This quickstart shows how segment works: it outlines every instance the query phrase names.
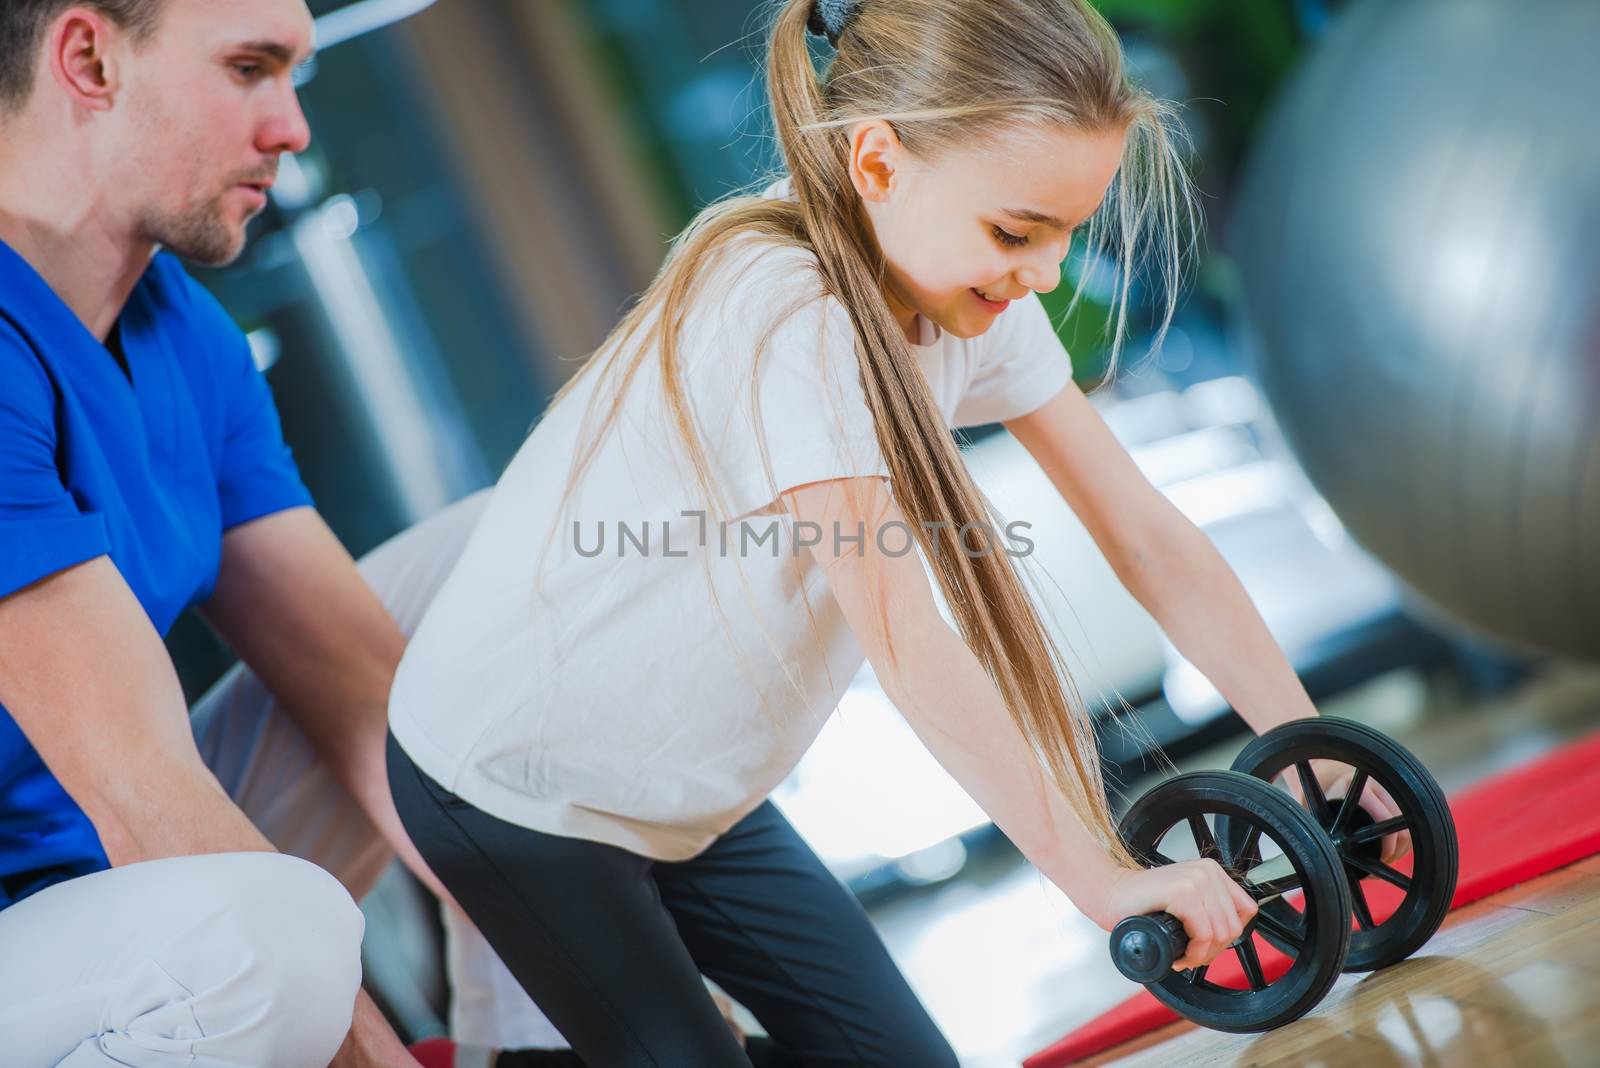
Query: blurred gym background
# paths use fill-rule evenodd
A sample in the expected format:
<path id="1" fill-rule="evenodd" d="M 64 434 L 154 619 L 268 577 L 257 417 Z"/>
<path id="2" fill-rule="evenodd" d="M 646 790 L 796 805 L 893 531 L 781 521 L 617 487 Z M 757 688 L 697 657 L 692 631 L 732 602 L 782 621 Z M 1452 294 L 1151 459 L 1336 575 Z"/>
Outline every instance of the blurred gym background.
<path id="1" fill-rule="evenodd" d="M 1600 420 L 1600 323 L 1593 302 L 1600 262 L 1579 238 L 1600 232 L 1600 149 L 1591 108 L 1600 91 L 1586 58 L 1600 40 L 1592 5 L 1554 0 L 1514 5 L 1483 0 L 1100 0 L 1144 85 L 1184 105 L 1209 227 L 1190 293 L 1163 349 L 1152 355 L 1137 337 L 1115 382 L 1105 382 L 1103 279 L 1067 317 L 1071 287 L 1097 264 L 1095 249 L 1075 248 L 1061 290 L 1049 297 L 1081 383 L 1150 478 L 1211 535 L 1244 581 L 1320 707 L 1389 729 L 1427 760 L 1448 790 L 1600 723 Z M 284 169 L 243 259 L 202 276 L 244 328 L 275 392 L 290 442 L 323 514 L 355 555 L 497 477 L 554 391 L 653 276 L 670 238 L 706 201 L 751 183 L 776 165 L 757 72 L 766 7 L 757 0 L 313 0 L 325 47 L 300 76 L 316 144 Z M 908 974 L 969 1064 L 1009 1064 L 1127 993 L 1105 958 L 1104 939 L 1038 878 L 924 752 L 866 673 L 778 800 L 827 861 L 865 900 Z M 1021 448 L 995 426 L 963 435 L 979 479 L 1006 517 L 1032 522 L 1042 599 L 1101 718 L 1109 771 L 1130 797 L 1149 783 L 1151 738 L 1182 765 L 1226 766 L 1243 725 L 1126 593 Z M 446 1015 L 436 919 L 415 885 L 395 874 L 369 904 L 368 970 L 406 1038 L 441 1033 Z M 191 699 L 227 668 L 228 655 L 198 621 L 186 618 L 169 640 Z"/>

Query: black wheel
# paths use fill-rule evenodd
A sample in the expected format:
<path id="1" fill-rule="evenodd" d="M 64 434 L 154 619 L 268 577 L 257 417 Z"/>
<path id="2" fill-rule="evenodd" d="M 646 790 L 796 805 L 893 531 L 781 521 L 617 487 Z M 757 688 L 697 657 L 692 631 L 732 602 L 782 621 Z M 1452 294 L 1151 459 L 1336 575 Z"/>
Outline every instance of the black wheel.
<path id="1" fill-rule="evenodd" d="M 1337 979 L 1351 938 L 1349 889 L 1331 840 L 1291 797 L 1258 780 L 1235 772 L 1203 771 L 1179 775 L 1156 786 L 1137 800 L 1121 821 L 1120 830 L 1132 853 L 1151 867 L 1201 857 L 1216 859 L 1256 900 L 1279 901 L 1286 893 L 1301 900 L 1294 924 L 1275 932 L 1291 962 L 1287 972 L 1269 981 L 1263 971 L 1256 936 L 1277 922 L 1264 905 L 1233 949 L 1244 975 L 1236 986 L 1208 978 L 1209 967 L 1171 973 L 1148 986 L 1154 996 L 1179 1014 L 1206 1027 L 1229 1032 L 1260 1032 L 1291 1022 L 1313 1008 Z M 1240 834 L 1230 849 L 1213 829 L 1220 820 Z"/>
<path id="2" fill-rule="evenodd" d="M 1296 720 L 1262 734 L 1243 749 L 1232 768 L 1268 782 L 1287 772 L 1298 778 L 1308 809 L 1333 840 L 1349 884 L 1354 932 L 1343 969 L 1352 973 L 1375 970 L 1409 957 L 1435 933 L 1449 909 L 1457 881 L 1458 847 L 1453 820 L 1443 792 L 1421 763 L 1406 749 L 1370 726 L 1334 717 Z M 1356 803 L 1369 780 L 1379 782 L 1393 797 L 1402 815 L 1378 824 Z M 1325 797 L 1311 768 L 1312 760 L 1327 760 L 1348 766 L 1354 772 L 1344 796 Z M 1409 831 L 1413 844 L 1408 866 L 1392 867 L 1379 860 L 1382 836 L 1401 830 Z M 1276 923 L 1263 925 L 1263 936 L 1276 945 L 1276 929 L 1297 922 L 1288 906 L 1281 902 L 1269 905 Z M 1241 845 L 1241 832 L 1224 824 L 1218 833 L 1235 847 Z M 1397 892 L 1401 895 L 1392 912 L 1379 923 L 1374 914 L 1382 915 Z"/>

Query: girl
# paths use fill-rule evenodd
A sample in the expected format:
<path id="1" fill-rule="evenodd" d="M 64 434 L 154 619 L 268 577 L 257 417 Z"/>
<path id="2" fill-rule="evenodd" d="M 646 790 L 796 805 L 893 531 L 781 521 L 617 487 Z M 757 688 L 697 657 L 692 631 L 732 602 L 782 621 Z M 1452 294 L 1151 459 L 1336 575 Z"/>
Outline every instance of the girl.
<path id="1" fill-rule="evenodd" d="M 706 994 L 702 972 L 752 1010 L 776 1043 L 761 1064 L 937 1067 L 957 1062 L 856 905 L 764 797 L 795 765 L 865 658 L 918 735 L 1031 861 L 1099 925 L 1162 908 L 1180 917 L 1191 935 L 1185 967 L 1208 961 L 1239 934 L 1255 906 L 1210 859 L 1140 870 L 1114 834 L 1088 716 L 950 435 L 950 426 L 1003 421 L 1032 450 L 1129 583 L 1188 578 L 1179 638 L 1258 729 L 1315 710 L 1247 599 L 1201 536 L 1141 476 L 1071 380 L 1069 362 L 1035 294 L 1053 289 L 1076 229 L 1106 224 L 1126 280 L 1147 237 L 1162 235 L 1159 275 L 1174 289 L 1189 200 L 1165 106 L 1128 84 L 1115 35 L 1083 0 L 786 0 L 771 31 L 768 90 L 790 181 L 707 208 L 684 233 L 646 296 L 554 401 L 499 483 L 481 523 L 408 649 L 391 698 L 390 778 L 400 814 L 426 860 L 587 1065 L 748 1066 L 753 1063 Z M 825 78 L 813 67 L 808 26 L 836 48 Z M 942 619 L 924 559 L 955 620 Z M 1169 556 L 1194 575 L 1158 570 Z M 1114 341 L 1123 339 L 1125 280 Z"/>

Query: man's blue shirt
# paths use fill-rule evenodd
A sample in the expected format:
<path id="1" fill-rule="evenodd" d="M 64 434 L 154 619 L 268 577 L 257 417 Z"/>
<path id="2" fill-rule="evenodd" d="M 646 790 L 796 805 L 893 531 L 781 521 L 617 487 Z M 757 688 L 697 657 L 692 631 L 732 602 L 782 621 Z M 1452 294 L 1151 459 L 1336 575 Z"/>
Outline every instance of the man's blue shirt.
<path id="1" fill-rule="evenodd" d="M 213 298 L 168 254 L 157 255 L 133 292 L 117 325 L 127 372 L 26 261 L 0 241 L 0 599 L 90 558 L 109 556 L 162 636 L 186 608 L 210 596 L 218 576 L 223 533 L 234 525 L 311 502 L 283 438 L 272 399 L 242 333 Z M 54 883 L 109 866 L 93 825 L 52 776 L 6 710 L 0 705 L 0 909 Z M 98 652 L 81 650 L 87 668 Z M 103 708 L 93 714 L 114 717 L 119 709 Z"/>

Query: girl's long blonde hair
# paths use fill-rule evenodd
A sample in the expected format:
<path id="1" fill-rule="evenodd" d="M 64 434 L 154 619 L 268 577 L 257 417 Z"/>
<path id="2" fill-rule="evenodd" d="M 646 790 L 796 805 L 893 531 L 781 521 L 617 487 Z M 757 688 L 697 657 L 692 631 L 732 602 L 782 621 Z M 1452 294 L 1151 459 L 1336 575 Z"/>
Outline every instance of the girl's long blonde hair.
<path id="1" fill-rule="evenodd" d="M 1130 282 L 1145 268 L 1166 288 L 1159 338 L 1174 309 L 1195 208 L 1181 159 L 1181 135 L 1171 107 L 1130 84 L 1116 34 L 1085 0 L 864 0 L 846 24 L 826 73 L 820 77 L 807 41 L 814 0 L 783 0 L 772 23 L 768 64 L 769 100 L 795 200 L 735 196 L 707 206 L 677 238 L 657 278 L 596 354 L 554 397 L 552 408 L 596 367 L 609 377 L 585 421 L 596 442 L 614 423 L 629 385 L 648 356 L 657 359 L 667 409 L 709 501 L 717 496 L 684 383 L 679 337 L 703 273 L 734 236 L 752 235 L 814 253 L 821 289 L 839 299 L 854 321 L 861 384 L 891 476 L 892 492 L 932 569 L 961 634 L 989 673 L 1022 733 L 1071 807 L 1121 863 L 1133 864 L 1115 833 L 1090 716 L 1008 553 L 963 551 L 963 526 L 993 530 L 991 508 L 974 483 L 884 295 L 885 265 L 848 174 L 849 126 L 865 118 L 887 119 L 906 148 L 921 159 L 988 139 L 996 131 L 1065 127 L 1092 132 L 1126 130 L 1123 164 L 1088 232 L 1089 247 L 1113 247 L 1116 266 L 1111 367 L 1126 336 Z M 594 454 L 574 456 L 564 503 Z"/>

